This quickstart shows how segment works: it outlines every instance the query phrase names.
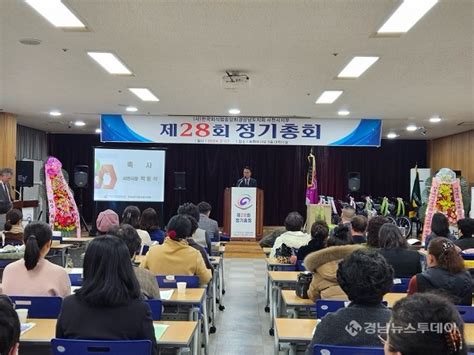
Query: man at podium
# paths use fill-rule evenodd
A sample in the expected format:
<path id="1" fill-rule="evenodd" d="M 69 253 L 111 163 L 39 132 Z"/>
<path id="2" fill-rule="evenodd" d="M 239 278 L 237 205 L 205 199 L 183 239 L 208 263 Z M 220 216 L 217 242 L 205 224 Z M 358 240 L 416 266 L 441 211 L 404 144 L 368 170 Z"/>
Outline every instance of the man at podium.
<path id="1" fill-rule="evenodd" d="M 238 180 L 236 184 L 236 187 L 257 187 L 257 180 L 251 177 L 252 172 L 251 171 L 250 167 L 246 166 L 243 170 L 243 177 Z"/>
<path id="2" fill-rule="evenodd" d="M 10 193 L 10 185 L 9 183 L 13 175 L 13 170 L 9 168 L 0 169 L 0 229 L 3 229 L 5 222 L 6 213 L 12 208 L 12 199 Z"/>

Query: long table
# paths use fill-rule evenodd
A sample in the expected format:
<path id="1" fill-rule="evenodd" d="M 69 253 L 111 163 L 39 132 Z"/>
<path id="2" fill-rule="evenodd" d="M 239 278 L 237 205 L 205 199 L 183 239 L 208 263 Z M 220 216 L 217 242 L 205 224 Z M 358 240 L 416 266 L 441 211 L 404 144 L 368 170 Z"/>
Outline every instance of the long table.
<path id="1" fill-rule="evenodd" d="M 164 324 L 169 326 L 157 343 L 159 347 L 163 347 L 184 348 L 191 347 L 193 338 L 196 338 L 197 322 L 195 321 L 154 321 L 155 324 Z M 24 343 L 28 342 L 33 343 L 49 343 L 55 336 L 56 325 L 57 319 L 28 319 L 28 323 L 35 323 L 35 326 L 20 336 L 20 343 Z"/>

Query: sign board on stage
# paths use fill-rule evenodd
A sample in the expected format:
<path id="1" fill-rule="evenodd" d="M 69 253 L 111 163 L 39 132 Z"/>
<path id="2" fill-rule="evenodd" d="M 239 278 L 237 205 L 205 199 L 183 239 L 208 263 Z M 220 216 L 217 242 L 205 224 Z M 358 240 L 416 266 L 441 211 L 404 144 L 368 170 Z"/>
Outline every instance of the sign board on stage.
<path id="1" fill-rule="evenodd" d="M 256 216 L 257 201 L 256 188 L 238 187 L 232 187 L 231 212 L 231 237 L 240 238 L 256 238 L 256 230 L 257 214 Z"/>
<path id="2" fill-rule="evenodd" d="M 106 142 L 196 144 L 298 145 L 313 146 L 356 146 L 379 147 L 381 142 L 381 135 L 382 121 L 378 119 L 360 119 L 342 120 L 307 118 L 281 117 L 238 117 L 216 116 L 151 116 L 104 114 L 101 117 L 101 141 Z"/>

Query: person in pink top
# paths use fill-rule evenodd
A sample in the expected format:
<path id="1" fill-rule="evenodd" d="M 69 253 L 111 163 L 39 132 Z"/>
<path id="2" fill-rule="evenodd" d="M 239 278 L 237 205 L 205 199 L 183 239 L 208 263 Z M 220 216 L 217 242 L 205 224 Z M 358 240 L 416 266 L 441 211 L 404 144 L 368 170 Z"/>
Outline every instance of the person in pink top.
<path id="1" fill-rule="evenodd" d="M 65 269 L 46 260 L 45 257 L 48 253 L 50 249 L 52 241 L 52 231 L 48 224 L 41 222 L 32 222 L 26 226 L 24 233 L 25 249 L 24 258 L 10 264 L 4 269 L 2 285 L 3 293 L 12 296 L 56 296 L 63 297 L 68 296 L 71 292 L 71 286 L 69 277 Z"/>

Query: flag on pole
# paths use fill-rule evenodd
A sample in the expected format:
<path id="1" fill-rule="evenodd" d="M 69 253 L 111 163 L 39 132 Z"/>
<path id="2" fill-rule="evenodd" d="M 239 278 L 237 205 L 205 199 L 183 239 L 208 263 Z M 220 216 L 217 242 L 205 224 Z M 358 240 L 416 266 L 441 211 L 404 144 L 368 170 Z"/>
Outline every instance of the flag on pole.
<path id="1" fill-rule="evenodd" d="M 410 200 L 410 208 L 409 217 L 412 218 L 416 216 L 417 216 L 419 208 L 422 204 L 420 186 L 419 174 L 417 168 L 417 166 L 415 166 L 415 178 L 412 190 L 412 192 Z"/>
<path id="2" fill-rule="evenodd" d="M 307 158 L 308 160 L 308 170 L 306 180 L 307 180 L 306 199 L 306 204 L 317 204 L 319 201 L 319 197 L 317 185 L 316 170 L 316 164 L 315 157 L 312 153 L 312 148 Z"/>

